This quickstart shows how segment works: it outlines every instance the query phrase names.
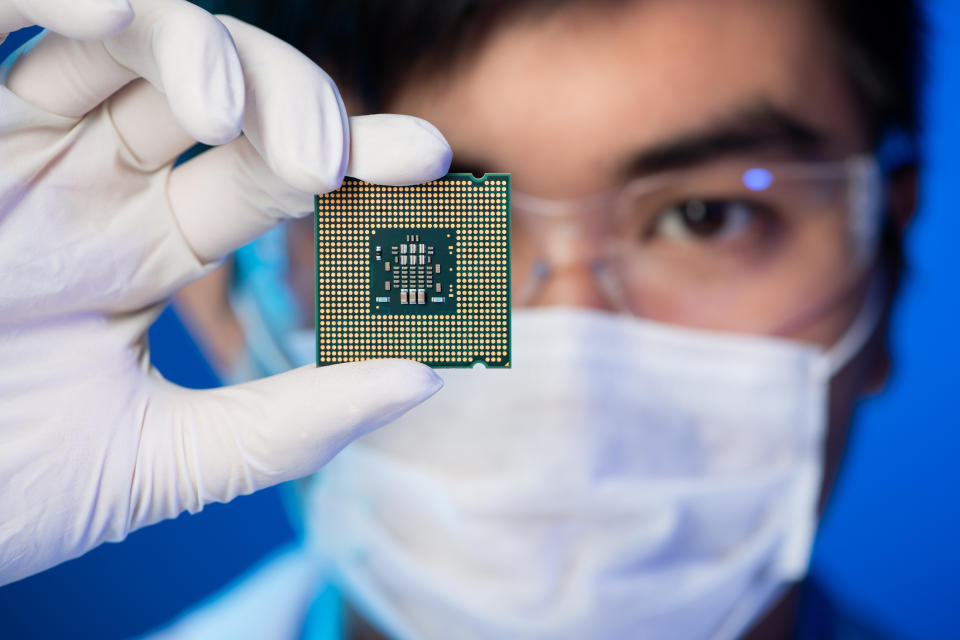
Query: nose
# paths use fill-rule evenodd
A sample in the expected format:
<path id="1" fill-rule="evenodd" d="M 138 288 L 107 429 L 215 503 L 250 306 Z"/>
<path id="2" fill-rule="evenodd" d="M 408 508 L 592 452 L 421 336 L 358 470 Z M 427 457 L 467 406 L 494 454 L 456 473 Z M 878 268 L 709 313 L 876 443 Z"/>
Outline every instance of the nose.
<path id="1" fill-rule="evenodd" d="M 558 306 L 577 307 L 608 311 L 617 311 L 616 307 L 603 292 L 596 275 L 589 264 L 578 262 L 565 265 L 551 267 L 542 280 L 534 295 L 527 306 L 535 307 Z"/>

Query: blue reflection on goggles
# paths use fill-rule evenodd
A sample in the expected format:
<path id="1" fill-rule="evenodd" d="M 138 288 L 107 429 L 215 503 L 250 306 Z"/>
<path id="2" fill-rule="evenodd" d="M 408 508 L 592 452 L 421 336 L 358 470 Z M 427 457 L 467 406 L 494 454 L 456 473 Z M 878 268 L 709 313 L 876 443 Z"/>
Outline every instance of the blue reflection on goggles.
<path id="1" fill-rule="evenodd" d="M 773 175 L 769 170 L 761 168 L 752 168 L 743 173 L 742 179 L 744 186 L 753 191 L 762 191 L 770 187 L 773 181 Z"/>

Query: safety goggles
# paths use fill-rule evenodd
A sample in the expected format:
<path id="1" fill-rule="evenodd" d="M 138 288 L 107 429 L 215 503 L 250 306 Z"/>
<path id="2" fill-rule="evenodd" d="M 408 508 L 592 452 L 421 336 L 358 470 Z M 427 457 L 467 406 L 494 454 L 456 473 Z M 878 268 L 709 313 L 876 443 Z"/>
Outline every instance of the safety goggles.
<path id="1" fill-rule="evenodd" d="M 581 200 L 549 200 L 514 191 L 512 195 L 513 229 L 512 257 L 514 304 L 521 306 L 544 304 L 551 285 L 570 270 L 591 276 L 606 306 L 641 317 L 712 329 L 781 334 L 811 309 L 854 288 L 875 261 L 884 208 L 884 171 L 875 155 L 861 155 L 834 162 L 797 162 L 733 159 L 693 169 L 669 172 L 638 179 L 617 189 Z"/>

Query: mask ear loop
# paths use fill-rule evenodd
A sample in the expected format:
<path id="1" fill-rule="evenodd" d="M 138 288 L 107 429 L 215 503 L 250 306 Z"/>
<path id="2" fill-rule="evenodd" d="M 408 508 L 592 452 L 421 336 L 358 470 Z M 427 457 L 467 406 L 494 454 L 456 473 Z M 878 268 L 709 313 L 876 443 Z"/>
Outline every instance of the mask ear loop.
<path id="1" fill-rule="evenodd" d="M 864 302 L 853 322 L 846 331 L 824 354 L 821 371 L 827 377 L 831 378 L 846 366 L 864 347 L 879 325 L 885 308 L 886 286 L 888 280 L 883 270 L 877 269 L 871 277 Z"/>
<path id="2" fill-rule="evenodd" d="M 848 197 L 850 208 L 850 235 L 857 244 L 854 248 L 856 259 L 862 264 L 869 264 L 876 259 L 879 247 L 879 237 L 885 209 L 883 170 L 875 156 L 865 156 L 852 159 L 848 162 L 848 170 L 851 176 Z M 869 281 L 866 297 L 860 310 L 853 322 L 836 343 L 826 351 L 824 359 L 824 372 L 831 378 L 847 365 L 864 347 L 877 328 L 884 313 L 887 284 L 889 280 L 884 269 L 875 267 Z"/>

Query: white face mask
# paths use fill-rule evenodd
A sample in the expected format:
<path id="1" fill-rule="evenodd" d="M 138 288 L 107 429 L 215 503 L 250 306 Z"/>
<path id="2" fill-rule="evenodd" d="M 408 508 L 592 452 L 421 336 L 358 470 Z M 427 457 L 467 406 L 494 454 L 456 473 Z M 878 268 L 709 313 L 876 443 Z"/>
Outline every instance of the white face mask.
<path id="1" fill-rule="evenodd" d="M 352 444 L 324 468 L 309 490 L 305 516 L 312 545 L 328 561 L 351 603 L 376 626 L 396 638 L 733 638 L 745 631 L 788 584 L 804 576 L 816 526 L 829 380 L 860 348 L 876 323 L 880 305 L 873 304 L 831 351 L 785 340 L 700 332 L 592 311 L 551 308 L 513 313 L 513 370 L 439 370 L 447 385 L 439 394 L 395 423 Z"/>

